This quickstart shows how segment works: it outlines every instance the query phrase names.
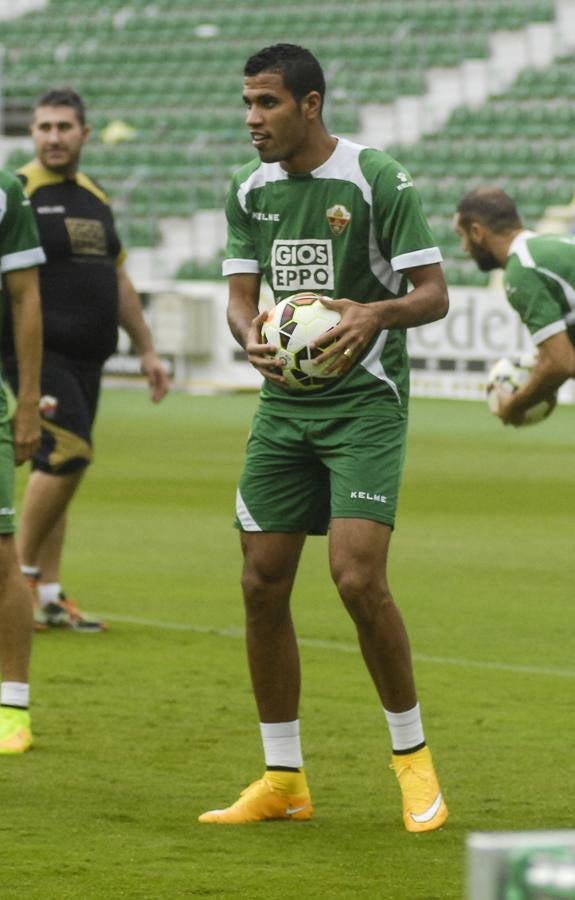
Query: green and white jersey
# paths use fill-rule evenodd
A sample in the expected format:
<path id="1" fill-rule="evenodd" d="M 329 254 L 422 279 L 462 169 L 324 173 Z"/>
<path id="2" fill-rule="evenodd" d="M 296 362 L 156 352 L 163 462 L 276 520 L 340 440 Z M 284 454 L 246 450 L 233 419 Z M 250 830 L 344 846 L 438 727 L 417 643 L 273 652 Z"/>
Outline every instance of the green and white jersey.
<path id="1" fill-rule="evenodd" d="M 40 245 L 35 219 L 29 199 L 25 195 L 22 185 L 18 178 L 0 169 L 0 270 L 2 274 L 13 270 L 29 268 L 45 262 L 45 255 Z"/>
<path id="2" fill-rule="evenodd" d="M 30 268 L 44 262 L 46 257 L 40 245 L 34 214 L 19 179 L 0 169 L 0 274 L 3 280 L 4 274 L 14 270 Z M 0 288 L 0 324 L 3 318 L 3 307 L 4 299 L 3 292 Z"/>
<path id="3" fill-rule="evenodd" d="M 560 331 L 568 330 L 571 339 L 575 344 L 575 238 L 569 236 L 546 234 L 539 235 L 529 230 L 525 230 L 516 236 L 511 245 L 505 270 L 504 282 L 507 298 L 529 330 L 535 343 L 539 344 Z"/>
<path id="4" fill-rule="evenodd" d="M 234 177 L 227 199 L 228 240 L 223 275 L 242 273 L 262 274 L 272 289 L 276 302 L 297 291 L 312 290 L 335 299 L 346 298 L 365 303 L 399 297 L 407 293 L 408 283 L 403 270 L 442 261 L 423 213 L 420 198 L 407 171 L 388 154 L 340 138 L 332 155 L 324 164 L 306 175 L 290 175 L 277 163 L 265 164 L 256 159 L 239 170 Z M 407 408 L 409 377 L 405 330 L 381 331 L 358 363 L 344 376 L 318 392 L 287 391 L 266 380 L 261 393 L 262 403 L 276 414 L 320 417 L 397 414 Z"/>

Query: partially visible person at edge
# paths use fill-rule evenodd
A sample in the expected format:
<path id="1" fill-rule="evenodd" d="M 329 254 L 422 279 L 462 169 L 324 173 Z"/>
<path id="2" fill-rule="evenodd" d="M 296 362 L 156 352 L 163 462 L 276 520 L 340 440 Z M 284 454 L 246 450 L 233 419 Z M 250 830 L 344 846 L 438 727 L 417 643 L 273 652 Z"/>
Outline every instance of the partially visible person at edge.
<path id="1" fill-rule="evenodd" d="M 143 317 L 140 300 L 123 264 L 126 256 L 117 234 L 108 198 L 101 187 L 79 169 L 81 153 L 90 131 L 81 97 L 69 88 L 50 90 L 39 98 L 34 110 L 31 131 L 37 157 L 17 172 L 32 203 L 47 261 L 40 274 L 44 329 L 44 353 L 41 380 L 42 442 L 32 461 L 32 471 L 25 490 L 17 547 L 23 572 L 39 590 L 34 626 L 39 630 L 64 627 L 94 633 L 105 629 L 103 622 L 87 620 L 62 590 L 60 572 L 68 508 L 92 459 L 92 430 L 97 408 L 103 364 L 116 348 L 119 324 L 126 330 L 140 358 L 153 402 L 161 401 L 168 389 L 168 376 L 154 350 L 151 334 Z M 9 321 L 3 339 L 7 376 L 14 386 L 18 377 Z"/>
<path id="2" fill-rule="evenodd" d="M 526 384 L 512 394 L 498 388 L 498 414 L 504 424 L 521 425 L 526 412 L 541 401 L 550 398 L 567 379 L 575 377 L 575 237 L 557 234 L 538 234 L 525 228 L 512 198 L 500 188 L 487 186 L 474 189 L 463 197 L 456 210 L 454 225 L 464 248 L 475 261 L 482 272 L 500 268 L 504 270 L 504 286 L 507 298 L 528 329 L 537 348 L 536 363 Z"/>
<path id="3" fill-rule="evenodd" d="M 17 177 L 0 170 L 0 264 L 1 280 L 0 305 L 9 302 L 12 308 L 15 352 L 21 374 L 17 402 L 8 385 L 0 377 L 0 666 L 1 674 L 0 697 L 0 754 L 15 754 L 24 752 L 33 744 L 29 710 L 29 666 L 32 631 L 32 594 L 19 569 L 15 545 L 14 468 L 33 456 L 40 444 L 40 419 L 39 412 L 41 355 L 42 351 L 41 316 L 37 266 L 45 261 L 30 204 Z"/>
<path id="4" fill-rule="evenodd" d="M 297 641 L 290 613 L 290 595 L 306 535 L 329 533 L 329 559 L 334 583 L 356 626 L 363 657 L 380 698 L 391 736 L 393 767 L 403 795 L 403 821 L 408 832 L 436 830 L 446 821 L 447 813 L 424 734 L 412 668 L 408 636 L 388 584 L 386 566 L 404 456 L 409 378 L 405 329 L 439 319 L 447 313 L 448 299 L 438 251 L 423 214 L 419 196 L 406 169 L 387 154 L 337 137 L 327 131 L 322 118 L 325 84 L 321 66 L 308 50 L 288 43 L 262 49 L 245 63 L 243 96 L 251 142 L 260 157 L 236 173 L 227 200 L 228 240 L 223 272 L 229 279 L 228 317 L 231 331 L 265 381 L 253 424 L 237 495 L 236 516 L 244 559 L 242 582 L 247 619 L 247 651 L 259 717 L 266 771 L 231 806 L 201 814 L 201 823 L 237 824 L 267 819 L 309 820 L 313 809 L 303 764 L 299 717 L 300 671 Z M 262 277 L 269 283 L 277 301 L 301 288 L 333 297 L 325 305 L 341 313 L 341 321 L 330 333 L 333 344 L 318 357 L 342 374 L 332 385 L 311 394 L 289 389 L 260 332 L 267 313 L 257 311 Z"/>

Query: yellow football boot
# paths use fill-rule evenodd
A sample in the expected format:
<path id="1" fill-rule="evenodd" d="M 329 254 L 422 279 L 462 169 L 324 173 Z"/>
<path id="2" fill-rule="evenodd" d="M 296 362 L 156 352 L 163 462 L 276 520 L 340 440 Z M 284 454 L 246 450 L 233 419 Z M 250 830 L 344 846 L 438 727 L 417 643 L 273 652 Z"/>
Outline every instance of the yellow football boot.
<path id="1" fill-rule="evenodd" d="M 404 755 L 393 754 L 390 768 L 394 770 L 401 788 L 403 800 L 403 820 L 406 829 L 411 832 L 422 832 L 438 829 L 444 824 L 448 816 L 448 811 L 442 796 L 429 749 L 426 745 L 416 752 Z"/>
<path id="2" fill-rule="evenodd" d="M 17 754 L 26 752 L 32 745 L 32 736 L 30 722 L 30 715 L 28 710 L 5 706 L 0 708 L 0 754 Z"/>
<path id="3" fill-rule="evenodd" d="M 243 824 L 276 819 L 303 821 L 310 819 L 313 809 L 304 772 L 287 772 L 274 770 L 265 772 L 264 776 L 247 787 L 236 802 L 227 808 L 211 810 L 199 816 L 199 821 L 203 823 L 228 824 Z"/>

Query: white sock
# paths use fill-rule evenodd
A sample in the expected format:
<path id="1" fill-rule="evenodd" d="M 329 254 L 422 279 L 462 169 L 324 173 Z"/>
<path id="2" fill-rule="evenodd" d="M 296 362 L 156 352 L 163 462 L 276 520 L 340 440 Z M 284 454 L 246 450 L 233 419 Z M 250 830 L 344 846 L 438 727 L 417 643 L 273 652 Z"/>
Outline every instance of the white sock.
<path id="1" fill-rule="evenodd" d="M 0 690 L 0 705 L 24 708 L 28 708 L 30 691 L 28 683 L 12 682 L 5 681 L 1 683 Z"/>
<path id="2" fill-rule="evenodd" d="M 44 608 L 48 603 L 57 602 L 62 589 L 61 584 L 57 582 L 51 583 L 40 583 L 38 586 L 38 595 L 40 606 Z"/>
<path id="3" fill-rule="evenodd" d="M 40 569 L 36 566 L 21 565 L 20 569 L 22 573 L 25 577 L 34 578 L 36 579 L 40 577 Z"/>
<path id="4" fill-rule="evenodd" d="M 267 767 L 303 768 L 303 761 L 300 738 L 300 726 L 299 719 L 290 722 L 276 723 L 260 723 L 260 729 L 263 743 L 265 762 Z"/>
<path id="5" fill-rule="evenodd" d="M 393 751 L 398 752 L 409 750 L 425 743 L 425 740 L 421 718 L 419 703 L 411 709 L 400 713 L 395 713 L 384 710 L 390 733 Z"/>

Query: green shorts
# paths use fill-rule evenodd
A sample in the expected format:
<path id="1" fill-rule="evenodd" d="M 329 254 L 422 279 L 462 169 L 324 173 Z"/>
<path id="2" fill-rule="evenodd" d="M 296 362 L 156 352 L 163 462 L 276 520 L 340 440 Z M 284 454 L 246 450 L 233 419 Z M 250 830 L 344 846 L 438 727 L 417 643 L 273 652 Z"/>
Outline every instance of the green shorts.
<path id="1" fill-rule="evenodd" d="M 246 458 L 237 493 L 235 526 L 244 531 L 326 534 L 331 517 L 357 518 L 373 520 L 393 527 L 405 453 L 407 418 L 403 415 L 387 418 L 343 418 L 328 420 L 290 419 L 256 412 L 248 442 Z"/>
<path id="2" fill-rule="evenodd" d="M 10 421 L 5 414 L 5 400 L 3 395 L 0 399 L 0 534 L 13 534 L 15 530 L 15 511 L 14 507 L 15 491 L 15 467 L 12 426 Z"/>

